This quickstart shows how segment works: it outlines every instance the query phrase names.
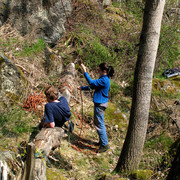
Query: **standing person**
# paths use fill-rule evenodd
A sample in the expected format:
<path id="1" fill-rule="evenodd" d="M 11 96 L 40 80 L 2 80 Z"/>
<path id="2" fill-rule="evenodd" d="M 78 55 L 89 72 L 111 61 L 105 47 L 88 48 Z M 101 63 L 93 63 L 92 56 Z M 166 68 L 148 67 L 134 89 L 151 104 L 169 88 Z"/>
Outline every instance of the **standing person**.
<path id="1" fill-rule="evenodd" d="M 71 114 L 70 110 L 69 105 L 65 97 L 61 96 L 59 98 L 59 93 L 57 89 L 52 86 L 50 86 L 46 88 L 44 93 L 45 93 L 48 102 L 45 106 L 44 119 L 43 123 L 43 127 L 45 127 L 54 128 L 55 126 L 60 127 L 62 127 L 65 122 L 68 121 L 71 115 Z"/>
<path id="2" fill-rule="evenodd" d="M 84 86 L 78 87 L 78 89 L 83 90 L 87 90 L 90 88 L 95 90 L 93 98 L 94 106 L 94 124 L 99 136 L 99 141 L 98 145 L 100 145 L 99 152 L 104 152 L 109 149 L 108 141 L 104 121 L 104 114 L 105 110 L 108 106 L 108 94 L 110 87 L 110 80 L 109 78 L 113 76 L 114 72 L 114 68 L 106 63 L 101 63 L 98 68 L 99 75 L 100 75 L 99 79 L 93 80 L 91 78 L 87 72 L 85 67 L 82 63 L 81 66 L 81 67 L 84 73 L 84 75 L 89 85 L 90 86 Z"/>

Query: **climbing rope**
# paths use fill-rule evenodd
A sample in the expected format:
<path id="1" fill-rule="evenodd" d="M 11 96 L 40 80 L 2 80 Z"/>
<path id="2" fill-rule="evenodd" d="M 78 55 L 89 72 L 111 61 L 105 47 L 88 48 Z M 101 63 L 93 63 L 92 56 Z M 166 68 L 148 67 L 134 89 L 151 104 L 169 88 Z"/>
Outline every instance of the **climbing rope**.
<path id="1" fill-rule="evenodd" d="M 92 154 L 90 155 L 96 155 L 97 153 L 97 146 L 93 145 L 91 141 L 82 139 L 85 137 L 85 129 L 90 129 L 90 125 L 84 121 L 83 116 L 83 113 L 82 115 L 82 116 L 81 116 L 76 107 L 75 105 L 75 111 L 73 111 L 73 115 L 74 114 L 77 126 L 78 129 L 80 129 L 80 132 L 78 132 L 78 130 L 75 130 L 72 132 L 78 136 L 78 139 L 74 142 L 71 144 L 71 147 L 75 150 L 83 153 L 88 155 Z"/>
<path id="2" fill-rule="evenodd" d="M 25 111 L 26 110 L 30 112 L 31 111 L 35 112 L 37 116 L 39 119 L 42 118 L 43 114 L 43 105 L 46 101 L 46 100 L 45 96 L 43 92 L 39 93 L 35 92 L 31 94 L 30 94 L 25 101 L 22 107 Z"/>

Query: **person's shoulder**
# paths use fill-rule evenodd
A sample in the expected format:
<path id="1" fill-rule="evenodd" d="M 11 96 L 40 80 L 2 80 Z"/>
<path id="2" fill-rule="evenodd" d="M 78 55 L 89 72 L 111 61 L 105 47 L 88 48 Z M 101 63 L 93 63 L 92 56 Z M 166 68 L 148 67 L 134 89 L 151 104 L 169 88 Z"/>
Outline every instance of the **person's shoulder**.
<path id="1" fill-rule="evenodd" d="M 100 79 L 103 81 L 105 81 L 109 80 L 109 77 L 107 75 L 104 75 L 99 78 Z"/>
<path id="2" fill-rule="evenodd" d="M 104 79 L 109 81 L 111 79 L 106 75 L 105 74 Z"/>
<path id="3" fill-rule="evenodd" d="M 64 102 L 65 101 L 66 102 L 67 101 L 65 97 L 63 96 L 62 96 L 58 99 L 60 102 Z"/>
<path id="4" fill-rule="evenodd" d="M 45 108 L 48 109 L 52 108 L 52 103 L 47 103 L 46 105 L 45 103 Z"/>

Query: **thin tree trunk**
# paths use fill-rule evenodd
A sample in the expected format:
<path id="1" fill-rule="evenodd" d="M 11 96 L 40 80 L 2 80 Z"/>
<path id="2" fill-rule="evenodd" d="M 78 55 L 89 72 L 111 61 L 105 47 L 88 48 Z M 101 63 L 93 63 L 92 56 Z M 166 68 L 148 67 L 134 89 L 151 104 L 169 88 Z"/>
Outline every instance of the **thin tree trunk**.
<path id="1" fill-rule="evenodd" d="M 145 6 L 142 33 L 141 31 L 140 46 L 134 76 L 133 96 L 132 103 L 129 125 L 126 137 L 120 157 L 117 165 L 115 171 L 119 172 L 126 171 L 130 172 L 138 168 L 140 161 L 146 135 L 148 121 L 150 102 L 151 95 L 152 79 L 153 73 L 156 57 L 159 41 L 161 23 L 165 2 L 165 0 L 147 0 Z"/>

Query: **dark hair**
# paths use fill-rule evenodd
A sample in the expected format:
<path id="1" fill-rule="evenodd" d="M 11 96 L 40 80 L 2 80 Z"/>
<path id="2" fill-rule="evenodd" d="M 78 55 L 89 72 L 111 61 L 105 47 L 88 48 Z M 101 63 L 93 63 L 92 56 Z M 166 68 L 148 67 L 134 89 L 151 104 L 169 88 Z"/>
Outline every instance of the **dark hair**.
<path id="1" fill-rule="evenodd" d="M 55 87 L 51 86 L 50 86 L 46 88 L 44 93 L 45 93 L 46 96 L 50 98 L 50 100 L 54 100 L 53 101 L 58 99 L 58 91 Z"/>
<path id="2" fill-rule="evenodd" d="M 106 70 L 108 78 L 109 77 L 113 77 L 114 73 L 114 68 L 113 67 L 108 65 L 108 63 L 101 63 L 99 66 L 99 67 L 102 71 Z"/>

